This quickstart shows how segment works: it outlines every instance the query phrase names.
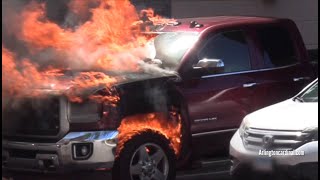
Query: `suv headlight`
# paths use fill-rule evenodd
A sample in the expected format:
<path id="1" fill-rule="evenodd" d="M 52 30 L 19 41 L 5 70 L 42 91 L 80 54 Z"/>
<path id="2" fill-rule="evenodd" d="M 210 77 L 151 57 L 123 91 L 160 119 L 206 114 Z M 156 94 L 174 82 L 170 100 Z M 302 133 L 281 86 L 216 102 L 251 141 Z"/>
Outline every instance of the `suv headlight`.
<path id="1" fill-rule="evenodd" d="M 247 125 L 247 121 L 248 121 L 246 117 L 245 117 L 242 122 L 239 128 L 239 133 L 241 138 L 243 138 L 245 135 L 245 131 L 247 130 L 248 126 Z"/>

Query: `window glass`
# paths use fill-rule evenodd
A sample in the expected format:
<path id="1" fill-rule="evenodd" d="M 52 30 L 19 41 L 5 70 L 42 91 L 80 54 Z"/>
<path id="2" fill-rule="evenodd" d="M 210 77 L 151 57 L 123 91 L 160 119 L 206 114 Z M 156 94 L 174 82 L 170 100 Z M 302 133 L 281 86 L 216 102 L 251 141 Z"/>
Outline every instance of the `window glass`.
<path id="1" fill-rule="evenodd" d="M 318 83 L 317 83 L 310 88 L 303 94 L 301 95 L 301 99 L 302 98 L 304 102 L 318 102 Z"/>
<path id="2" fill-rule="evenodd" d="M 264 68 L 268 68 L 279 67 L 289 65 L 296 63 L 298 59 L 296 58 L 293 43 L 290 37 L 290 34 L 285 29 L 278 27 L 269 27 L 267 28 L 263 28 L 258 30 L 257 32 L 262 48 L 263 55 L 264 61 Z"/>
<path id="3" fill-rule="evenodd" d="M 210 39 L 208 41 L 204 48 L 200 52 L 198 56 L 199 60 L 204 59 L 219 59 L 223 61 L 225 66 L 224 69 L 224 73 L 233 72 L 245 71 L 251 69 L 249 49 L 244 32 L 242 31 L 232 31 L 228 32 L 221 33 L 216 35 Z"/>
<path id="4" fill-rule="evenodd" d="M 162 61 L 162 68 L 166 69 L 175 70 L 177 69 L 184 54 L 196 43 L 198 39 L 198 34 L 196 33 L 182 32 L 166 32 L 168 33 L 163 33 L 158 35 L 151 43 L 155 51 L 155 59 L 158 59 Z"/>

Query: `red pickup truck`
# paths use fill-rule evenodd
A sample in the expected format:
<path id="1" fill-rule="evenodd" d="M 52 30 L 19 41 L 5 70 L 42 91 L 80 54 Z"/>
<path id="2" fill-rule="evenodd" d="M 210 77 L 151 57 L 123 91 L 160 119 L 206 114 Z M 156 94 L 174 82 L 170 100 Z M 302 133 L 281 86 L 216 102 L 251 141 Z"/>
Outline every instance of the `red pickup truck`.
<path id="1" fill-rule="evenodd" d="M 51 97 L 47 99 L 37 100 L 36 111 L 26 99 L 25 107 L 21 106 L 20 109 L 7 107 L 4 111 L 3 121 L 17 122 L 12 126 L 3 128 L 3 168 L 8 169 L 40 171 L 56 171 L 62 169 L 82 169 L 113 168 L 114 179 L 174 179 L 176 166 L 181 167 L 194 162 L 204 156 L 216 156 L 227 155 L 230 139 L 239 126 L 244 116 L 258 109 L 286 99 L 292 96 L 308 83 L 315 79 L 316 73 L 308 60 L 307 52 L 300 34 L 294 22 L 287 19 L 281 19 L 258 17 L 244 17 L 223 16 L 219 17 L 180 19 L 175 23 L 155 27 L 153 35 L 156 35 L 153 44 L 157 61 L 150 60 L 154 63 L 158 63 L 160 67 L 175 74 L 165 73 L 161 76 L 146 72 L 126 74 L 127 81 L 115 85 L 112 92 L 117 94 L 120 99 L 116 105 L 102 108 L 97 112 L 95 103 L 74 104 L 62 97 Z M 130 121 L 127 117 L 139 114 L 170 111 L 171 107 L 176 108 L 181 116 L 181 148 L 178 154 L 170 144 L 170 139 L 164 134 L 151 128 L 142 132 L 137 133 L 124 143 L 117 155 L 117 139 L 120 135 L 118 131 L 123 119 Z M 94 92 L 106 95 L 106 91 L 98 89 Z M 18 123 L 20 119 L 31 119 L 26 123 Z"/>

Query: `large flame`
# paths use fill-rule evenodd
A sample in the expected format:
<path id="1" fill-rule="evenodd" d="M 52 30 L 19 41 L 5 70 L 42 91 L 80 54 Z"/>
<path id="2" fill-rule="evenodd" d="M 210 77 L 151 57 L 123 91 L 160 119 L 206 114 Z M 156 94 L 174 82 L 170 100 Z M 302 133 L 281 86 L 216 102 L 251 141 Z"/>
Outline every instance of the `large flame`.
<path id="1" fill-rule="evenodd" d="M 3 71 L 2 82 L 3 86 L 2 97 L 38 97 L 42 95 L 34 89 L 49 88 L 58 92 L 68 97 L 70 101 L 82 103 L 83 99 L 81 95 L 87 88 L 102 87 L 108 90 L 113 84 L 124 79 L 111 77 L 100 71 L 140 71 L 139 61 L 144 58 L 150 56 L 150 50 L 146 45 L 150 37 L 142 35 L 141 31 L 148 31 L 149 29 L 140 25 L 147 22 L 155 25 L 169 23 L 173 20 L 163 18 L 154 14 L 153 10 L 149 9 L 137 13 L 135 7 L 127 0 L 72 0 L 69 4 L 69 13 L 63 26 L 47 19 L 45 4 L 33 2 L 24 7 L 18 16 L 19 21 L 15 27 L 20 27 L 12 30 L 15 38 L 27 48 L 27 53 L 22 54 L 18 51 L 10 51 L 2 42 L 2 67 Z M 160 133 L 170 140 L 172 146 L 176 153 L 179 153 L 181 129 L 180 120 L 167 122 L 165 116 L 158 113 L 152 113 L 147 115 L 138 115 L 125 118 L 119 129 L 120 133 L 120 150 L 126 141 L 139 132 L 150 129 Z M 119 101 L 119 97 L 115 95 L 106 96 L 93 94 L 88 98 L 100 102 L 106 102 L 112 105 Z M 86 69 L 87 71 L 79 73 L 71 79 L 63 80 L 62 73 L 65 69 L 70 70 Z M 72 22 L 75 18 L 78 22 Z"/>
<path id="2" fill-rule="evenodd" d="M 141 35 L 139 29 L 138 32 L 136 28 L 132 27 L 139 19 L 134 7 L 126 0 L 103 0 L 98 7 L 91 9 L 92 15 L 91 19 L 74 29 L 64 29 L 45 18 L 45 9 L 43 5 L 32 5 L 32 7 L 27 7 L 22 14 L 24 18 L 22 25 L 22 29 L 19 38 L 28 44 L 34 53 L 47 48 L 52 48 L 59 53 L 65 55 L 66 65 L 70 68 L 88 67 L 93 68 L 101 68 L 109 70 L 138 70 L 137 63 L 142 58 L 148 53 L 144 47 L 147 41 L 146 37 Z M 80 15 L 83 10 L 77 11 L 73 7 L 82 6 L 83 1 L 71 1 L 71 10 Z"/>
<path id="3" fill-rule="evenodd" d="M 55 84 L 55 88 L 63 87 L 62 82 L 57 80 L 60 75 L 59 70 L 64 69 L 95 69 L 107 71 L 140 71 L 139 61 L 147 56 L 150 52 L 146 45 L 148 38 L 141 34 L 141 30 L 138 25 L 142 23 L 139 16 L 134 7 L 128 0 L 92 0 L 88 1 L 74 0 L 69 3 L 70 13 L 76 16 L 82 17 L 91 12 L 90 18 L 85 22 L 80 22 L 77 26 L 71 27 L 63 27 L 49 20 L 46 16 L 46 8 L 44 4 L 33 2 L 26 6 L 19 15 L 20 19 L 20 30 L 15 30 L 15 37 L 19 40 L 23 42 L 28 49 L 28 59 L 15 58 L 15 53 L 9 51 L 3 44 L 2 55 L 5 60 L 2 63 L 4 67 L 3 81 L 10 79 L 10 85 L 5 84 L 4 89 L 11 96 L 23 93 L 43 84 Z M 100 74 L 104 78 L 95 79 L 97 73 L 88 71 L 85 75 L 90 77 L 90 81 L 82 82 L 78 81 L 78 77 L 73 84 L 79 86 L 73 90 L 81 91 L 81 88 L 86 88 L 89 86 L 105 84 L 108 87 L 118 81 L 113 78 Z M 45 63 L 40 60 L 31 58 L 40 56 L 41 55 L 50 59 L 49 63 Z M 75 97 L 72 95 L 67 95 L 74 101 L 81 102 L 80 97 Z M 97 5 L 90 9 L 88 3 L 94 3 Z M 17 74 L 13 76 L 13 72 Z"/>

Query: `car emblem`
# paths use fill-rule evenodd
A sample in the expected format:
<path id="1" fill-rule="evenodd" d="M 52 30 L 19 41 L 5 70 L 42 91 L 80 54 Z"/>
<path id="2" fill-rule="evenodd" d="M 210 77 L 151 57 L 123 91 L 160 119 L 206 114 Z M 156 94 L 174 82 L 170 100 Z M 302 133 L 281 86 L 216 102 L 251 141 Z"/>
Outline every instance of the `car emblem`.
<path id="1" fill-rule="evenodd" d="M 266 148 L 272 147 L 270 146 L 272 145 L 274 140 L 272 135 L 265 135 L 262 139 L 263 147 Z"/>

